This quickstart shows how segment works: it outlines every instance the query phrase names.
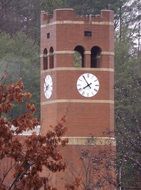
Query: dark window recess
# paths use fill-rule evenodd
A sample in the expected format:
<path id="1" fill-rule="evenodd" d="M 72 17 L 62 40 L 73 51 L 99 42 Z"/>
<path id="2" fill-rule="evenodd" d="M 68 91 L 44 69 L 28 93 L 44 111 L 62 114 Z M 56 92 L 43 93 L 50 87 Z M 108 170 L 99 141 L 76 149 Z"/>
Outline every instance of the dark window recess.
<path id="1" fill-rule="evenodd" d="M 101 58 L 101 54 L 102 50 L 100 47 L 96 46 L 94 46 L 93 48 L 92 46 L 91 53 L 91 66 L 92 68 L 96 68 L 100 67 Z"/>
<path id="2" fill-rule="evenodd" d="M 51 47 L 49 53 L 49 67 L 50 69 L 54 68 L 54 51 L 53 47 Z"/>
<path id="3" fill-rule="evenodd" d="M 47 33 L 47 38 L 50 38 L 50 33 Z"/>
<path id="4" fill-rule="evenodd" d="M 84 36 L 89 37 L 93 36 L 92 35 L 92 32 L 90 31 L 84 31 Z"/>
<path id="5" fill-rule="evenodd" d="M 76 67 L 84 67 L 84 51 L 85 51 L 83 47 L 84 46 L 79 46 L 79 45 L 75 47 L 74 50 L 74 59 L 73 60 L 75 68 Z"/>
<path id="6" fill-rule="evenodd" d="M 43 69 L 46 70 L 48 69 L 48 59 L 47 54 L 48 52 L 46 48 L 45 48 L 43 52 Z"/>

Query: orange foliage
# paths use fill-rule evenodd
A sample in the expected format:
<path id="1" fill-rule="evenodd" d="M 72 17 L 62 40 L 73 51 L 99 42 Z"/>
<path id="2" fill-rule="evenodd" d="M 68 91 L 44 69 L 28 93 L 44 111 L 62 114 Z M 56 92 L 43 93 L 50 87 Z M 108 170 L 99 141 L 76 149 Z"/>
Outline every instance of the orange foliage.
<path id="1" fill-rule="evenodd" d="M 43 136 L 41 135 L 37 135 L 34 133 L 30 136 L 27 137 L 19 136 L 23 131 L 27 130 L 31 130 L 35 128 L 39 124 L 38 120 L 34 117 L 35 108 L 34 104 L 30 104 L 31 93 L 24 91 L 24 86 L 22 81 L 19 81 L 14 84 L 7 85 L 5 84 L 0 84 L 0 160 L 1 164 L 4 160 L 9 158 L 14 161 L 14 165 L 3 174 L 5 175 L 0 175 L 0 190 L 19 190 L 17 189 L 29 190 L 34 189 L 39 190 L 42 186 L 46 190 L 57 190 L 51 186 L 50 186 L 48 177 L 41 177 L 40 173 L 41 173 L 44 166 L 48 171 L 55 172 L 63 171 L 66 166 L 58 149 L 58 145 L 66 146 L 67 140 L 61 138 L 65 131 L 64 123 L 66 118 L 63 118 L 59 124 L 54 127 L 52 131 L 48 131 L 48 133 Z M 10 119 L 7 115 L 13 108 L 15 104 L 19 104 L 24 102 L 26 105 L 26 109 L 25 113 L 21 115 L 14 119 Z M 7 175 L 13 176 L 11 181 L 7 181 Z M 15 126 L 13 131 L 12 126 Z M 3 171 L 0 169 L 0 173 Z M 13 173 L 10 171 L 14 171 Z"/>

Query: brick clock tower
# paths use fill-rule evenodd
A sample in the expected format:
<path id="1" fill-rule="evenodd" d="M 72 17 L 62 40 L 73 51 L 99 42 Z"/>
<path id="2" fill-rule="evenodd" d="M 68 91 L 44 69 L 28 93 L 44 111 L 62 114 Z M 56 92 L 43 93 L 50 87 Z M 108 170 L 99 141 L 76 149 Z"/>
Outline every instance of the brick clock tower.
<path id="1" fill-rule="evenodd" d="M 51 17 L 47 12 L 42 12 L 41 15 L 41 127 L 41 132 L 44 133 L 48 131 L 50 125 L 55 125 L 65 114 L 66 118 L 65 126 L 67 127 L 67 131 L 66 135 L 69 141 L 66 150 L 64 154 L 67 161 L 71 160 L 72 163 L 78 163 L 76 153 L 83 147 L 88 146 L 92 147 L 92 145 L 97 148 L 106 145 L 107 139 L 113 142 L 113 138 L 103 133 L 108 129 L 112 130 L 114 127 L 114 35 L 113 12 L 110 10 L 102 10 L 100 15 L 77 16 L 72 8 L 66 9 L 56 9 Z M 88 145 L 88 143 L 92 136 L 94 137 L 95 141 Z"/>

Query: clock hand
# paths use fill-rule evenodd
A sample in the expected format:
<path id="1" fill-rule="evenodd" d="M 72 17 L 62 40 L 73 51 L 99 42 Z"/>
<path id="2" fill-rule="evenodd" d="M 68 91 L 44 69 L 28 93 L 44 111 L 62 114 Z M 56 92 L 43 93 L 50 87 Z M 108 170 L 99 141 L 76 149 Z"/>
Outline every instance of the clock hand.
<path id="1" fill-rule="evenodd" d="M 89 86 L 93 83 L 91 83 L 82 88 L 84 89 L 88 87 L 91 89 L 91 86 Z"/>
<path id="2" fill-rule="evenodd" d="M 84 75 L 83 77 L 84 79 L 87 84 L 89 84 L 86 79 Z"/>
<path id="3" fill-rule="evenodd" d="M 91 83 L 89 84 L 86 79 L 84 75 L 83 77 L 84 79 L 87 84 L 86 88 L 88 85 L 91 90 L 91 85 L 90 87 Z"/>
<path id="4" fill-rule="evenodd" d="M 46 85 L 46 90 L 44 91 L 47 91 L 49 87 L 49 85 Z"/>

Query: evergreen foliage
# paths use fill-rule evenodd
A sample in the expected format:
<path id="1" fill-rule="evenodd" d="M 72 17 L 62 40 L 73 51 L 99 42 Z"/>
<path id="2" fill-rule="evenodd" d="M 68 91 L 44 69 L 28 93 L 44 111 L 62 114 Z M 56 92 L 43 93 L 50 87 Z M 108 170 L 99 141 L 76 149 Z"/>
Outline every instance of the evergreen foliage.
<path id="1" fill-rule="evenodd" d="M 37 114 L 39 119 L 39 90 L 40 92 L 39 85 L 39 66 L 40 68 L 39 61 L 39 48 L 37 44 L 25 34 L 20 32 L 16 34 L 12 37 L 8 34 L 4 33 L 0 33 L 0 75 L 1 77 L 4 72 L 7 76 L 7 78 L 5 82 L 9 83 L 10 82 L 14 82 L 21 79 L 24 81 L 26 89 L 33 93 L 32 100 L 35 104 L 37 108 Z M 24 108 L 21 104 L 20 108 L 15 106 L 15 107 L 10 114 L 10 116 L 14 117 L 18 114 L 24 112 Z"/>

